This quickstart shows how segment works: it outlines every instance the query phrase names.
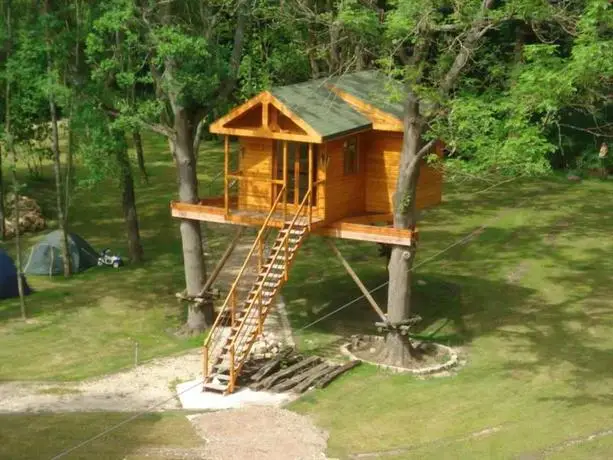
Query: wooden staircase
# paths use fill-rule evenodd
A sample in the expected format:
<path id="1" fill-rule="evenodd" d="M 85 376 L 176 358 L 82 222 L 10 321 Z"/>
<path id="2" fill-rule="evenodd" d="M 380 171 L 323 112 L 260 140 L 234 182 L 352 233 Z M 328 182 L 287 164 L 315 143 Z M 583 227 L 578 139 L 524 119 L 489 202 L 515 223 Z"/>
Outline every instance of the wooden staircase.
<path id="1" fill-rule="evenodd" d="M 273 305 L 276 296 L 287 280 L 289 271 L 299 249 L 310 230 L 310 218 L 305 206 L 308 200 L 308 194 L 291 220 L 285 219 L 282 227 L 276 235 L 270 249 L 265 251 L 266 241 L 272 230 L 269 223 L 284 193 L 283 189 L 279 194 L 227 296 L 223 306 L 204 344 L 204 380 L 203 391 L 213 391 L 228 394 L 235 390 L 238 377 L 253 345 L 262 332 L 264 322 Z M 239 285 L 246 280 L 252 284 L 245 299 L 238 300 Z M 253 261 L 253 256 L 257 257 L 257 276 L 252 283 L 253 276 L 249 277 L 247 268 Z"/>

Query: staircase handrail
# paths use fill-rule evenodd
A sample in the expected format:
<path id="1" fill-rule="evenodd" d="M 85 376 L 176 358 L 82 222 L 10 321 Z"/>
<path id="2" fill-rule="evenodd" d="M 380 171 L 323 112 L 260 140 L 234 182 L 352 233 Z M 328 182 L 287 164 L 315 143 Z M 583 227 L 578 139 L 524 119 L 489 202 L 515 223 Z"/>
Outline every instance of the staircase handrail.
<path id="1" fill-rule="evenodd" d="M 267 270 L 262 279 L 261 283 L 254 295 L 253 299 L 243 317 L 244 318 L 248 318 L 256 303 L 256 299 L 260 296 L 266 280 L 283 246 L 283 244 L 289 237 L 297 219 L 301 213 L 308 199 L 310 191 L 307 191 L 304 198 L 295 214 L 293 219 L 287 229 L 286 233 L 274 255 Z M 238 329 L 234 336 L 234 338 L 229 346 L 231 350 L 236 346 L 236 342 L 241 336 L 241 332 L 245 324 L 245 321 L 241 321 Z M 251 346 L 243 352 L 246 358 L 250 350 Z M 286 271 L 288 268 L 286 265 Z M 234 370 L 230 371 L 234 373 Z"/>
<path id="2" fill-rule="evenodd" d="M 227 309 L 231 298 L 237 288 L 239 282 L 252 256 L 254 251 L 264 234 L 266 234 L 268 225 L 277 207 L 281 201 L 285 187 L 283 185 L 272 206 L 270 211 L 265 220 L 242 266 L 237 275 L 233 284 L 215 321 L 211 329 L 211 333 L 207 337 L 204 343 L 204 347 L 207 348 L 211 341 L 215 331 L 224 313 Z"/>

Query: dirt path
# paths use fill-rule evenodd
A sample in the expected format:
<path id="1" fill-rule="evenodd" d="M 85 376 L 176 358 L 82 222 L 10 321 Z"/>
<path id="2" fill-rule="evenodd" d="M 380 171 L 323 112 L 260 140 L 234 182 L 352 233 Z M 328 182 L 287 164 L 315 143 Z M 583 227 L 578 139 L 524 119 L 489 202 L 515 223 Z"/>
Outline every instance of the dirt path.
<path id="1" fill-rule="evenodd" d="M 256 460 L 324 460 L 328 434 L 318 428 L 307 418 L 283 409 L 270 407 L 250 407 L 229 411 L 224 411 L 188 416 L 197 431 L 206 441 L 205 451 L 207 460 L 241 460 L 245 459 Z"/>
<path id="2" fill-rule="evenodd" d="M 168 400 L 154 409 L 165 410 L 181 408 L 173 390 L 178 380 L 184 381 L 198 378 L 201 370 L 202 359 L 199 349 L 179 356 L 156 359 L 130 370 L 94 379 L 71 383 L 31 382 L 16 382 L 0 383 L 0 413 L 13 412 L 47 412 L 110 411 L 133 412 L 147 410 L 165 400 Z"/>

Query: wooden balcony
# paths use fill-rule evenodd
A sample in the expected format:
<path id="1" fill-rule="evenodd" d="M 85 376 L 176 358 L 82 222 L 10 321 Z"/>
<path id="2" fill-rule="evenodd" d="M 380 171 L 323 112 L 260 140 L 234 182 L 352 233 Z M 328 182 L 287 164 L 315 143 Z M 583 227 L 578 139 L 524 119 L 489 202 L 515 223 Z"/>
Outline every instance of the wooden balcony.
<path id="1" fill-rule="evenodd" d="M 360 241 L 407 246 L 417 237 L 417 232 L 401 229 L 397 229 L 390 226 L 392 218 L 389 214 L 371 214 L 362 216 L 355 216 L 330 223 L 326 223 L 322 218 L 313 215 L 312 222 L 312 233 L 323 236 Z M 201 200 L 199 204 L 191 204 L 172 201 L 170 206 L 172 217 L 227 224 L 260 227 L 265 220 L 268 213 L 264 212 L 241 210 L 236 210 L 237 201 L 236 197 L 231 197 L 229 203 L 230 212 L 226 216 L 223 197 L 215 197 Z M 269 225 L 273 227 L 282 228 L 284 221 L 283 212 L 276 212 L 271 218 Z M 288 211 L 287 218 L 293 214 Z"/>

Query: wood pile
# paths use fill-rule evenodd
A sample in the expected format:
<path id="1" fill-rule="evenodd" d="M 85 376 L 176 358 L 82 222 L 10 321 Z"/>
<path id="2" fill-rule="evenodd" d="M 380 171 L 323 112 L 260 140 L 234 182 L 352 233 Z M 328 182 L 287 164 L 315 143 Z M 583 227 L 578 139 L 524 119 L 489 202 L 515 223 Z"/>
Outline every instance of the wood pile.
<path id="1" fill-rule="evenodd" d="M 311 388 L 323 388 L 343 373 L 359 365 L 361 361 L 357 360 L 348 362 L 342 365 L 329 362 L 318 356 L 311 356 L 305 357 L 296 353 L 290 348 L 282 351 L 273 359 L 257 363 L 250 363 L 248 375 L 246 375 L 244 385 L 255 391 L 288 392 L 302 393 Z"/>
<path id="2" fill-rule="evenodd" d="M 33 199 L 26 196 L 19 195 L 19 209 L 20 213 L 19 222 L 19 230 L 20 234 L 42 231 L 46 228 L 46 222 L 41 209 L 37 202 Z M 7 217 L 5 220 L 5 237 L 10 238 L 14 237 L 16 228 L 16 223 L 14 215 L 15 199 L 14 193 L 6 197 L 5 209 L 7 213 Z"/>

